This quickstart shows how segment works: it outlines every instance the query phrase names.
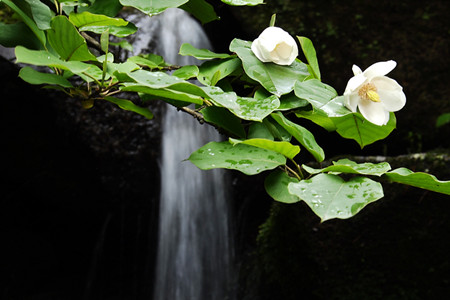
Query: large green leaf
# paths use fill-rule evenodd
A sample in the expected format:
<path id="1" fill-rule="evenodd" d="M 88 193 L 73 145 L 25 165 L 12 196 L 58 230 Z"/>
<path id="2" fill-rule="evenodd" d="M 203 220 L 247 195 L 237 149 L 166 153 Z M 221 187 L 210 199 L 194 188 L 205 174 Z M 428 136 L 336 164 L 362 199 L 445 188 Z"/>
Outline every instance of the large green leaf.
<path id="1" fill-rule="evenodd" d="M 58 68 L 70 71 L 75 74 L 79 74 L 83 72 L 87 72 L 91 68 L 95 67 L 95 66 L 85 63 L 77 61 L 64 61 L 60 59 L 53 54 L 49 52 L 42 50 L 30 50 L 25 48 L 21 46 L 15 47 L 16 63 L 24 63 L 39 66 L 45 66 Z"/>
<path id="2" fill-rule="evenodd" d="M 36 24 L 33 19 L 28 16 L 23 10 L 10 0 L 2 0 L 3 4 L 4 3 L 12 9 L 23 21 L 31 30 L 36 36 L 44 47 L 45 47 L 46 43 L 46 37 L 44 31 L 40 29 L 39 28 Z"/>
<path id="3" fill-rule="evenodd" d="M 42 30 L 46 30 L 51 28 L 50 23 L 51 19 L 54 17 L 54 14 L 47 5 L 38 0 L 25 0 L 30 6 L 32 16 L 38 28 Z"/>
<path id="4" fill-rule="evenodd" d="M 328 104 L 333 98 L 337 97 L 337 93 L 335 89 L 328 85 L 323 83 L 317 79 L 311 79 L 301 82 L 296 82 L 294 91 L 296 96 L 302 99 L 306 100 L 316 109 L 322 110 L 322 107 Z"/>
<path id="5" fill-rule="evenodd" d="M 322 112 L 317 110 L 306 110 L 302 111 L 296 111 L 295 115 L 300 118 L 304 118 L 309 120 L 324 128 L 325 129 L 330 132 L 336 130 L 336 127 L 332 119 Z"/>
<path id="6" fill-rule="evenodd" d="M 337 218 L 344 219 L 352 217 L 368 204 L 377 200 L 383 197 L 383 190 L 381 184 L 365 177 L 354 177 L 347 181 L 336 175 L 326 174 L 319 174 L 310 179 L 301 181 L 297 183 L 289 183 L 288 188 L 290 193 L 305 201 L 315 214 L 320 217 L 322 222 L 330 219 Z"/>
<path id="7" fill-rule="evenodd" d="M 175 70 L 172 74 L 172 76 L 175 76 L 182 79 L 187 80 L 198 76 L 199 72 L 199 68 L 195 65 L 187 65 Z"/>
<path id="8" fill-rule="evenodd" d="M 238 69 L 241 65 L 241 60 L 235 57 L 235 58 L 222 59 L 218 60 L 207 61 L 200 66 L 200 70 L 199 74 L 198 79 L 202 84 L 207 85 L 214 85 L 220 80 L 224 78 L 232 73 Z"/>
<path id="9" fill-rule="evenodd" d="M 46 32 L 51 46 L 61 57 L 63 60 L 72 61 L 82 61 L 95 60 L 96 58 L 89 51 L 85 40 L 78 32 L 73 24 L 64 16 L 55 16 L 51 22 L 51 29 Z"/>
<path id="10" fill-rule="evenodd" d="M 279 112 L 271 114 L 272 118 L 295 138 L 298 142 L 308 150 L 318 162 L 324 161 L 325 155 L 323 149 L 318 145 L 312 133 L 305 128 L 291 121 L 284 117 L 284 115 Z"/>
<path id="11" fill-rule="evenodd" d="M 255 6 L 261 4 L 263 4 L 264 0 L 220 0 L 224 3 L 234 6 L 245 6 L 243 5 L 251 6 Z"/>
<path id="12" fill-rule="evenodd" d="M 291 144 L 291 143 L 284 141 L 274 141 L 269 139 L 257 138 L 250 139 L 244 140 L 239 140 L 231 138 L 230 137 L 229 142 L 234 145 L 240 144 L 244 144 L 254 146 L 260 148 L 269 150 L 277 152 L 285 156 L 290 159 L 293 159 L 300 151 L 300 147 Z"/>
<path id="13" fill-rule="evenodd" d="M 200 60 L 205 60 L 217 58 L 228 58 L 233 57 L 229 54 L 219 53 L 215 53 L 207 49 L 200 49 L 196 48 L 188 43 L 184 43 L 180 48 L 179 53 L 180 55 L 185 56 L 192 56 Z"/>
<path id="14" fill-rule="evenodd" d="M 69 88 L 73 86 L 68 80 L 61 76 L 56 74 L 48 73 L 43 73 L 35 70 L 30 67 L 23 67 L 19 73 L 19 77 L 25 81 L 31 84 L 55 84 L 60 86 Z"/>
<path id="15" fill-rule="evenodd" d="M 245 72 L 250 78 L 258 82 L 268 91 L 278 96 L 290 93 L 294 88 L 295 82 L 304 80 L 309 74 L 306 65 L 297 60 L 294 61 L 291 65 L 287 66 L 278 65 L 274 63 L 263 63 L 254 55 L 251 49 L 251 42 L 238 39 L 234 39 L 230 45 L 230 51 L 235 52 L 242 61 Z"/>
<path id="16" fill-rule="evenodd" d="M 227 142 L 210 142 L 191 154 L 189 160 L 199 168 L 205 170 L 217 168 L 222 168 L 238 170 L 248 175 L 252 175 L 260 173 L 267 170 L 273 169 L 286 163 L 286 158 L 282 155 L 276 152 L 244 144 L 238 144 L 234 146 Z"/>
<path id="17" fill-rule="evenodd" d="M 389 179 L 390 181 L 405 184 L 424 189 L 445 194 L 450 195 L 450 181 L 440 181 L 434 176 L 430 174 L 421 172 L 414 172 L 406 168 L 399 168 L 394 170 L 383 175 L 383 177 Z"/>
<path id="18" fill-rule="evenodd" d="M 363 163 L 359 164 L 348 159 L 342 159 L 332 163 L 333 165 L 320 169 L 316 169 L 303 165 L 303 167 L 307 172 L 311 174 L 315 174 L 327 172 L 340 173 L 349 173 L 354 174 L 369 175 L 380 176 L 384 174 L 390 170 L 391 166 L 387 162 L 377 163 L 378 164 L 370 163 Z"/>
<path id="19" fill-rule="evenodd" d="M 124 20 L 120 18 L 114 18 L 108 17 L 104 15 L 100 15 L 94 14 L 86 11 L 81 13 L 71 13 L 69 16 L 69 20 L 81 31 L 91 31 L 100 34 L 109 29 L 110 34 L 120 37 L 124 37 L 134 33 L 138 30 L 135 25 Z"/>
<path id="20" fill-rule="evenodd" d="M 234 136 L 241 138 L 245 138 L 245 131 L 241 123 L 240 119 L 233 114 L 228 110 L 222 107 L 212 106 L 208 106 L 201 110 L 203 116 L 205 121 L 214 124 L 222 129 L 220 130 L 225 130 L 229 135 Z"/>
<path id="21" fill-rule="evenodd" d="M 162 12 L 168 8 L 178 7 L 184 4 L 190 0 L 120 0 L 120 3 L 124 6 L 128 6 L 133 7 L 137 9 L 150 16 L 156 15 Z"/>
<path id="22" fill-rule="evenodd" d="M 303 52 L 312 70 L 312 74 L 316 79 L 320 80 L 321 78 L 318 62 L 315 49 L 311 40 L 305 37 L 303 37 L 297 36 L 297 37 L 299 41 Z"/>
<path id="23" fill-rule="evenodd" d="M 359 113 L 352 113 L 345 115 L 341 117 L 333 117 L 332 120 L 336 127 L 336 130 L 342 137 L 355 140 L 360 146 L 362 148 L 376 141 L 383 139 L 389 135 L 396 127 L 396 119 L 394 113 L 391 112 L 389 121 L 386 125 L 380 126 L 374 124 L 368 121 Z"/>
<path id="24" fill-rule="evenodd" d="M 295 109 L 307 106 L 309 104 L 306 100 L 298 98 L 295 94 L 291 92 L 291 93 L 284 95 L 280 98 L 280 105 L 278 109 L 276 110 L 280 110 L 282 111 Z"/>
<path id="25" fill-rule="evenodd" d="M 116 16 L 118 12 L 122 9 L 122 5 L 120 4 L 119 0 L 95 0 L 95 2 L 91 5 L 87 7 L 79 6 L 78 8 L 78 12 L 88 11 L 94 14 L 98 14 L 105 15 L 111 17 L 112 17 Z"/>
<path id="26" fill-rule="evenodd" d="M 219 19 L 214 10 L 213 6 L 204 0 L 190 0 L 186 3 L 179 7 L 180 8 L 190 13 L 198 19 L 203 24 Z"/>
<path id="27" fill-rule="evenodd" d="M 109 96 L 108 96 L 104 98 L 104 99 L 119 106 L 121 109 L 134 112 L 139 114 L 147 118 L 148 119 L 152 119 L 153 115 L 149 109 L 145 107 L 141 107 L 134 104 L 132 101 L 124 99 L 117 98 Z"/>
<path id="28" fill-rule="evenodd" d="M 290 204 L 291 203 L 295 203 L 300 201 L 301 199 L 294 195 L 289 192 L 288 185 L 291 183 L 297 183 L 300 181 L 295 178 L 290 176 L 284 172 L 280 170 L 275 170 L 269 174 L 266 178 L 264 184 L 267 193 L 275 200 L 281 202 Z"/>

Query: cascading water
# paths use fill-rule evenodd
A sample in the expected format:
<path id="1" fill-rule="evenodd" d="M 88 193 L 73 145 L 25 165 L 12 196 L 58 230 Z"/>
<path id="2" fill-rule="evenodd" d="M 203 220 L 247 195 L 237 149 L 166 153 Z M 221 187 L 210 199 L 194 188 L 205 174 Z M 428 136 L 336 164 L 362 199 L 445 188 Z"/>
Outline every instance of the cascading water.
<path id="1" fill-rule="evenodd" d="M 217 170 L 211 171 L 201 171 L 185 159 L 194 151 L 209 141 L 220 139 L 213 127 L 198 124 L 195 119 L 168 106 L 163 121 L 161 176 L 161 195 L 160 200 L 158 245 L 154 291 L 154 300 L 195 300 L 234 299 L 233 292 L 231 287 L 232 261 L 231 238 L 228 207 L 226 196 L 223 173 Z M 178 50 L 183 42 L 187 42 L 199 48 L 210 48 L 209 42 L 201 27 L 182 10 L 170 9 L 157 17 L 141 19 L 133 22 L 146 31 L 140 33 L 134 44 L 134 51 L 138 53 L 143 50 L 138 46 L 156 42 L 155 51 L 166 59 L 169 63 L 181 65 L 195 63 L 192 58 L 178 56 Z"/>

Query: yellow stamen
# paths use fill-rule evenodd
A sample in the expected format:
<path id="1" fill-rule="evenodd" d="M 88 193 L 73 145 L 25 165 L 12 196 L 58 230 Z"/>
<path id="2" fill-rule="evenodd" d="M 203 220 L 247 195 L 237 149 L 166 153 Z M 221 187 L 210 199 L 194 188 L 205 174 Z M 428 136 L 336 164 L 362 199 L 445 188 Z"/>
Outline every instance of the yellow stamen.
<path id="1" fill-rule="evenodd" d="M 359 89 L 358 94 L 362 99 L 366 100 L 370 100 L 374 102 L 381 102 L 379 94 L 377 93 L 377 89 L 375 85 L 371 83 L 368 83 L 364 85 Z"/>
<path id="2" fill-rule="evenodd" d="M 380 101 L 380 97 L 379 95 L 376 91 L 370 90 L 366 92 L 368 99 L 374 102 L 382 102 Z"/>

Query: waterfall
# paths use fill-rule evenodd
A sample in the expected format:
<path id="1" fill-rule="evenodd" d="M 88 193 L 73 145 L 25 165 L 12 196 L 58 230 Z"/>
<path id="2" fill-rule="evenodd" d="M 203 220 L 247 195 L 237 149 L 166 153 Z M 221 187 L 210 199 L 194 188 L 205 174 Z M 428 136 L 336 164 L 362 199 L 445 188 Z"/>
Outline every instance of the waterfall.
<path id="1" fill-rule="evenodd" d="M 234 299 L 231 286 L 232 264 L 231 235 L 229 223 L 229 216 L 223 172 L 218 170 L 208 171 L 201 171 L 185 159 L 194 151 L 206 143 L 213 140 L 218 141 L 220 137 L 212 127 L 200 124 L 190 116 L 178 111 L 173 107 L 168 106 L 162 124 L 161 194 L 160 199 L 158 244 L 154 291 L 154 300 L 195 300 Z M 135 53 L 141 53 L 145 46 L 154 42 L 155 52 L 163 56 L 169 63 L 181 65 L 196 63 L 192 58 L 179 56 L 178 51 L 182 43 L 187 42 L 198 48 L 210 48 L 209 42 L 201 27 L 184 11 L 176 9 L 168 9 L 161 15 L 151 18 L 144 18 L 134 21 L 142 30 L 133 44 Z"/>

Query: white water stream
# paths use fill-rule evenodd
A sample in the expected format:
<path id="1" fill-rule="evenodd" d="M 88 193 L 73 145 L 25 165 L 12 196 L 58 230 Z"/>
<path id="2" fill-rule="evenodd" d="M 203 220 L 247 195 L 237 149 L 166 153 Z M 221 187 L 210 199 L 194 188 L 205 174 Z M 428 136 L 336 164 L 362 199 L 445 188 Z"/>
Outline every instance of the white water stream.
<path id="1" fill-rule="evenodd" d="M 232 273 L 232 247 L 228 207 L 223 173 L 217 170 L 211 171 L 201 171 L 188 161 L 184 161 L 194 151 L 213 139 L 217 141 L 221 138 L 211 126 L 201 125 L 192 117 L 177 110 L 173 107 L 168 107 L 164 116 L 162 128 L 161 193 L 160 201 L 158 246 L 153 300 L 213 300 L 234 299 L 231 279 Z M 198 48 L 210 48 L 209 42 L 201 27 L 183 11 L 175 9 L 169 9 L 161 15 L 151 18 L 144 18 L 135 22 L 139 28 L 143 28 L 133 46 L 135 53 L 139 53 L 144 49 L 139 46 L 154 43 L 156 52 L 164 57 L 168 63 L 181 65 L 195 63 L 192 58 L 179 56 L 178 51 L 182 43 L 187 42 Z"/>

